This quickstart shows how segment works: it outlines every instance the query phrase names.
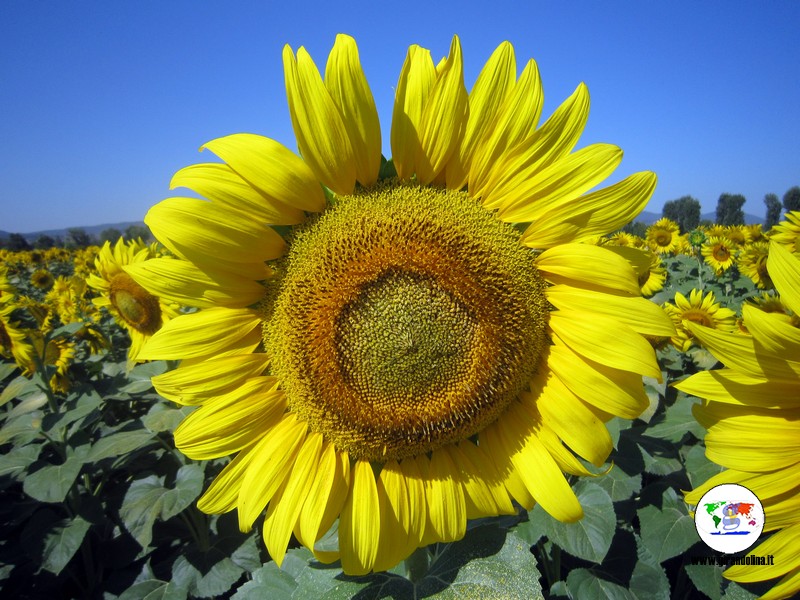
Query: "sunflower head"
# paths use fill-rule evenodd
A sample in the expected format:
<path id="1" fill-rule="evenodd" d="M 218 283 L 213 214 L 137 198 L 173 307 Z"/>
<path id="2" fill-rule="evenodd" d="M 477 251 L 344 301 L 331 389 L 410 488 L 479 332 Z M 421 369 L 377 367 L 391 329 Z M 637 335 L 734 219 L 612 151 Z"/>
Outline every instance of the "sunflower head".
<path id="1" fill-rule="evenodd" d="M 646 238 L 649 245 L 652 250 L 661 254 L 668 254 L 676 251 L 678 247 L 680 232 L 679 225 L 667 218 L 662 218 L 651 225 L 647 230 Z"/>
<path id="2" fill-rule="evenodd" d="M 338 36 L 322 76 L 305 49 L 284 49 L 285 84 L 300 157 L 271 139 L 249 134 L 232 135 L 204 145 L 224 162 L 193 165 L 178 172 L 171 183 L 208 199 L 171 197 L 150 210 L 144 221 L 174 256 L 126 266 L 123 271 L 152 295 L 202 309 L 176 317 L 153 334 L 137 356 L 141 359 L 185 359 L 177 369 L 154 378 L 156 390 L 175 401 L 199 406 L 175 431 L 176 446 L 196 460 L 237 454 L 198 503 L 207 513 L 238 509 L 240 527 L 246 531 L 266 508 L 263 535 L 272 557 L 280 564 L 292 534 L 322 561 L 341 560 L 344 571 L 353 575 L 390 568 L 420 546 L 463 537 L 467 519 L 515 512 L 512 500 L 529 509 L 536 501 L 562 522 L 581 518 L 582 509 L 563 474 L 589 474 L 576 455 L 601 466 L 613 447 L 604 423 L 610 413 L 635 418 L 648 404 L 640 376 L 661 377 L 646 335 L 671 337 L 675 330 L 658 306 L 640 297 L 637 276 L 651 261 L 638 250 L 594 246 L 593 241 L 625 225 L 646 205 L 656 185 L 653 173 L 636 173 L 606 188 L 593 190 L 619 165 L 621 150 L 605 143 L 574 150 L 588 114 L 588 92 L 583 84 L 539 127 L 543 93 L 536 64 L 530 60 L 518 77 L 512 45 L 500 44 L 469 93 L 465 89 L 460 42 L 454 37 L 448 57 L 436 66 L 427 49 L 410 47 L 396 89 L 391 138 L 395 176 L 381 178 L 380 133 L 376 109 L 352 37 Z M 339 551 L 325 553 L 314 546 L 339 517 Z M 130 290 L 107 275 L 107 289 Z"/>
<path id="3" fill-rule="evenodd" d="M 54 283 L 54 278 L 51 272 L 46 269 L 37 269 L 31 274 L 30 281 L 33 286 L 40 290 L 46 291 L 52 288 Z"/>
<path id="4" fill-rule="evenodd" d="M 727 270 L 734 264 L 736 255 L 736 249 L 733 243 L 725 237 L 716 237 L 712 236 L 707 238 L 705 244 L 701 247 L 701 251 L 706 263 L 710 265 L 717 275 L 721 274 Z"/>
<path id="5" fill-rule="evenodd" d="M 679 351 L 686 352 L 695 342 L 691 329 L 686 324 L 687 322 L 722 331 L 731 331 L 736 327 L 735 312 L 718 304 L 713 292 L 709 292 L 704 296 L 701 290 L 694 289 L 690 292 L 688 300 L 680 291 L 675 294 L 674 303 L 664 303 L 663 308 L 675 324 L 676 334 L 672 339 L 672 343 Z"/>

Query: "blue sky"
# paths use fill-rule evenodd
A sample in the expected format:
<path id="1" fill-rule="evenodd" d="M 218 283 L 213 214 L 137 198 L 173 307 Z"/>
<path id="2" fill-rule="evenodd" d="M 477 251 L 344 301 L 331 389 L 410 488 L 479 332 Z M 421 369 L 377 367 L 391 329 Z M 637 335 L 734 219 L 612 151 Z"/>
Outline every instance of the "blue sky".
<path id="1" fill-rule="evenodd" d="M 648 210 L 659 211 L 665 201 L 689 194 L 699 199 L 705 211 L 713 210 L 720 193 L 742 193 L 747 199 L 744 211 L 763 216 L 765 193 L 779 194 L 800 183 L 800 48 L 797 42 L 800 2 L 503 2 L 334 2 L 314 3 L 169 1 L 45 2 L 3 0 L 0 11 L 0 230 L 23 232 L 142 219 L 149 207 L 172 194 L 167 187 L 172 174 L 183 166 L 213 159 L 196 151 L 201 144 L 216 137 L 244 131 L 267 135 L 296 150 L 284 92 L 281 56 L 282 45 L 305 46 L 322 69 L 337 32 L 353 34 L 380 113 L 386 155 L 394 88 L 408 45 L 416 43 L 431 49 L 435 60 L 446 54 L 453 34 L 461 36 L 468 90 L 491 51 L 504 39 L 515 45 L 519 70 L 529 58 L 536 58 L 545 88 L 545 118 L 584 80 L 592 96 L 591 115 L 579 146 L 606 141 L 621 146 L 626 156 L 611 182 L 637 170 L 654 170 L 660 182 Z"/>

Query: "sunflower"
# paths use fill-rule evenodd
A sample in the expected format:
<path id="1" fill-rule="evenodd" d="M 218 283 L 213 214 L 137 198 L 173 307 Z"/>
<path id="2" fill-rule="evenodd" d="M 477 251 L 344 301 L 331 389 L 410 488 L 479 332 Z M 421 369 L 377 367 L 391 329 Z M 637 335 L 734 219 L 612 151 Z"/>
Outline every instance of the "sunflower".
<path id="1" fill-rule="evenodd" d="M 623 231 L 619 231 L 614 233 L 607 237 L 607 243 L 612 245 L 632 247 L 635 247 L 636 243 L 635 240 L 635 236 L 629 233 Z"/>
<path id="2" fill-rule="evenodd" d="M 708 489 L 721 483 L 737 483 L 753 491 L 765 506 L 765 531 L 776 532 L 751 552 L 760 555 L 774 555 L 774 566 L 732 566 L 724 572 L 725 578 L 744 583 L 781 578 L 761 599 L 795 598 L 800 591 L 800 438 L 800 331 L 783 320 L 780 314 L 763 312 L 751 305 L 743 305 L 743 312 L 746 325 L 752 337 L 729 334 L 690 325 L 694 335 L 728 368 L 696 374 L 675 386 L 685 392 L 707 400 L 694 410 L 698 421 L 708 429 L 705 440 L 707 457 L 728 469 L 710 479 L 686 496 L 687 503 L 695 505 Z M 796 314 L 800 314 L 800 260 L 777 243 L 772 242 L 766 266 L 783 302 Z"/>
<path id="3" fill-rule="evenodd" d="M 736 247 L 742 247 L 752 240 L 749 228 L 744 225 L 732 225 L 725 227 L 725 231 L 724 236 L 733 243 Z"/>
<path id="4" fill-rule="evenodd" d="M 32 274 L 30 278 L 31 284 L 38 289 L 46 291 L 52 288 L 54 283 L 54 276 L 46 269 L 37 269 Z"/>
<path id="5" fill-rule="evenodd" d="M 736 325 L 735 312 L 717 303 L 714 294 L 710 291 L 704 296 L 702 290 L 694 289 L 690 292 L 688 300 L 680 291 L 675 294 L 674 303 L 665 303 L 662 308 L 672 320 L 676 329 L 676 335 L 672 337 L 672 343 L 679 351 L 686 352 L 694 342 L 693 329 L 689 328 L 686 323 L 695 323 L 704 327 L 729 332 L 733 330 Z"/>
<path id="6" fill-rule="evenodd" d="M 646 297 L 652 296 L 659 291 L 663 289 L 667 276 L 667 272 L 663 264 L 661 257 L 656 253 L 648 250 L 649 262 L 646 269 L 638 272 L 638 283 L 640 287 L 641 294 Z"/>
<path id="7" fill-rule="evenodd" d="M 763 231 L 763 227 L 761 223 L 756 223 L 754 224 L 744 225 L 748 232 L 749 238 L 748 238 L 751 243 L 756 242 L 765 241 L 766 237 Z"/>
<path id="8" fill-rule="evenodd" d="M 728 238 L 713 236 L 708 238 L 701 248 L 701 252 L 707 264 L 711 266 L 717 275 L 719 275 L 727 270 L 734 264 L 735 256 L 734 254 L 735 250 L 734 244 Z"/>
<path id="9" fill-rule="evenodd" d="M 769 243 L 765 241 L 748 243 L 740 253 L 738 259 L 738 267 L 740 272 L 747 276 L 761 289 L 774 287 L 767 271 L 767 260 L 769 248 Z"/>
<path id="10" fill-rule="evenodd" d="M 0 356 L 13 359 L 21 370 L 27 373 L 33 372 L 35 368 L 35 350 L 30 341 L 31 330 L 21 328 L 18 322 L 12 318 L 12 314 L 18 307 L 14 299 L 5 295 L 0 303 Z"/>
<path id="11" fill-rule="evenodd" d="M 151 258 L 151 250 L 146 246 L 137 242 L 127 243 L 122 237 L 112 246 L 107 240 L 95 258 L 95 271 L 86 278 L 85 283 L 102 294 L 91 301 L 98 307 L 106 307 L 116 320 L 130 334 L 131 344 L 128 354 L 129 363 L 135 361 L 144 341 L 154 334 L 162 325 L 177 314 L 177 308 L 162 301 L 156 296 L 148 292 L 131 277 L 125 270 L 127 266 L 144 262 Z M 93 254 L 86 252 L 85 257 Z M 71 289 L 75 278 L 70 283 Z"/>
<path id="12" fill-rule="evenodd" d="M 680 231 L 679 225 L 673 221 L 667 218 L 662 218 L 655 222 L 647 229 L 646 238 L 649 246 L 652 250 L 661 254 L 668 254 L 673 252 L 677 249 L 679 241 Z"/>
<path id="13" fill-rule="evenodd" d="M 800 248 L 798 241 L 800 238 L 800 211 L 793 211 L 785 214 L 785 219 L 774 226 L 769 233 L 769 240 L 777 242 L 789 248 L 791 252 L 797 252 Z"/>
<path id="14" fill-rule="evenodd" d="M 189 166 L 176 174 L 171 186 L 188 188 L 207 199 L 169 198 L 149 210 L 144 222 L 177 259 L 156 259 L 127 266 L 127 272 L 149 292 L 202 310 L 173 318 L 144 345 L 139 358 L 182 360 L 178 368 L 152 379 L 160 394 L 181 404 L 200 405 L 175 431 L 176 445 L 189 457 L 202 460 L 237 454 L 198 502 L 204 512 L 238 511 L 240 529 L 247 531 L 264 510 L 263 538 L 273 559 L 280 565 L 292 534 L 325 563 L 339 559 L 346 574 L 388 569 L 420 547 L 463 537 L 468 519 L 516 512 L 513 501 L 529 509 L 536 502 L 562 522 L 579 520 L 583 512 L 563 473 L 588 474 L 575 454 L 601 466 L 613 446 L 603 422 L 615 415 L 635 418 L 648 404 L 640 376 L 661 377 L 654 353 L 642 334 L 673 335 L 673 328 L 659 307 L 640 297 L 635 273 L 629 261 L 608 249 L 579 242 L 616 230 L 643 209 L 655 186 L 653 173 L 636 173 L 612 186 L 587 193 L 611 173 L 622 157 L 618 148 L 598 143 L 572 153 L 588 114 L 588 94 L 583 84 L 538 128 L 543 96 L 536 63 L 530 60 L 518 79 L 512 45 L 501 43 L 484 67 L 469 95 L 464 87 L 460 41 L 454 37 L 448 58 L 435 66 L 427 49 L 410 47 L 397 84 L 391 135 L 393 163 L 382 163 L 377 111 L 352 38 L 340 34 L 331 52 L 323 79 L 306 50 L 284 49 L 285 80 L 291 117 L 302 159 L 271 139 L 245 133 L 214 140 L 204 145 L 225 162 Z M 338 519 L 339 549 L 324 553 L 314 545 Z M 291 234 L 283 238 L 272 225 L 292 226 Z"/>

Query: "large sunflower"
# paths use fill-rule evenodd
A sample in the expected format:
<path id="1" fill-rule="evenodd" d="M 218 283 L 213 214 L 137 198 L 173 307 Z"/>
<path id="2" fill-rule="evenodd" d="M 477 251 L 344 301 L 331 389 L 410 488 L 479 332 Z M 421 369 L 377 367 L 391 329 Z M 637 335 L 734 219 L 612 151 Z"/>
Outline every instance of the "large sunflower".
<path id="1" fill-rule="evenodd" d="M 705 328 L 689 325 L 695 336 L 728 368 L 696 374 L 675 386 L 685 392 L 707 400 L 695 409 L 696 417 L 708 430 L 705 440 L 707 457 L 728 469 L 711 478 L 686 496 L 687 503 L 696 504 L 707 490 L 721 483 L 737 483 L 753 491 L 765 506 L 765 531 L 777 531 L 751 552 L 758 555 L 774 555 L 774 566 L 734 566 L 723 572 L 726 577 L 738 582 L 753 582 L 782 577 L 762 598 L 769 599 L 796 597 L 800 590 L 800 329 L 793 326 L 781 312 L 766 312 L 746 303 L 743 307 L 744 322 L 751 336 L 724 333 Z M 768 271 L 783 301 L 796 315 L 800 313 L 800 260 L 779 244 L 772 242 L 767 263 Z"/>
<path id="2" fill-rule="evenodd" d="M 422 545 L 462 538 L 467 519 L 513 513 L 513 500 L 529 509 L 536 501 L 560 521 L 577 521 L 583 512 L 563 473 L 588 474 L 573 452 L 601 466 L 613 446 L 604 424 L 613 414 L 633 419 L 648 405 L 640 376 L 660 376 L 654 353 L 642 335 L 671 336 L 674 330 L 660 308 L 640 297 L 635 271 L 626 259 L 610 250 L 578 242 L 619 229 L 645 206 L 655 186 L 656 176 L 646 171 L 587 194 L 618 166 L 621 150 L 601 143 L 572 152 L 588 115 L 588 94 L 584 84 L 538 129 L 543 96 L 536 64 L 530 60 L 518 80 L 512 45 L 503 42 L 491 56 L 469 95 L 464 86 L 460 42 L 454 37 L 448 59 L 435 66 L 427 49 L 411 46 L 398 81 L 391 133 L 393 164 L 382 164 L 379 119 L 352 37 L 337 36 L 323 79 L 305 49 L 284 48 L 285 85 L 301 158 L 271 139 L 249 134 L 232 135 L 204 145 L 225 162 L 194 165 L 178 171 L 171 185 L 188 188 L 208 199 L 170 198 L 150 209 L 145 222 L 179 260 L 154 259 L 126 269 L 150 293 L 203 309 L 171 320 L 143 346 L 139 359 L 182 359 L 179 368 L 153 379 L 159 393 L 177 402 L 200 406 L 175 430 L 176 445 L 193 460 L 236 455 L 198 502 L 206 513 L 238 509 L 240 527 L 247 531 L 266 508 L 263 536 L 271 556 L 280 564 L 292 534 L 322 561 L 340 560 L 346 574 L 388 569 Z M 323 553 L 314 546 L 338 519 L 339 551 Z M 272 225 L 295 226 L 285 240 Z"/>

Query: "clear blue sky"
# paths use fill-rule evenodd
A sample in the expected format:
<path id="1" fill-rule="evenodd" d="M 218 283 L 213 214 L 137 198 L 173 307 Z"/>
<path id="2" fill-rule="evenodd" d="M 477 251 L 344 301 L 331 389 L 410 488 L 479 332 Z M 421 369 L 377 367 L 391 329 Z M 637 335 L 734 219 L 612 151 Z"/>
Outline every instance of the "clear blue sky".
<path id="1" fill-rule="evenodd" d="M 745 194 L 745 212 L 764 215 L 763 197 L 800 184 L 800 2 L 508 2 L 501 0 L 474 2 L 290 2 L 116 1 L 112 2 L 3 0 L 0 4 L 0 230 L 24 233 L 46 229 L 140 220 L 151 205 L 168 196 L 170 175 L 185 165 L 214 158 L 196 151 L 204 141 L 244 130 L 269 136 L 296 150 L 285 98 L 281 57 L 282 45 L 305 46 L 322 69 L 337 32 L 351 33 L 358 42 L 363 66 L 379 108 L 387 156 L 393 91 L 408 45 L 416 43 L 431 49 L 436 60 L 447 53 L 452 34 L 461 35 L 468 90 L 492 50 L 504 39 L 515 45 L 519 69 L 531 56 L 537 60 L 545 89 L 545 118 L 584 80 L 593 98 L 589 124 L 579 145 L 606 141 L 622 146 L 626 156 L 614 179 L 645 168 L 659 173 L 659 186 L 648 209 L 659 212 L 664 202 L 690 193 L 712 211 L 721 192 Z"/>

